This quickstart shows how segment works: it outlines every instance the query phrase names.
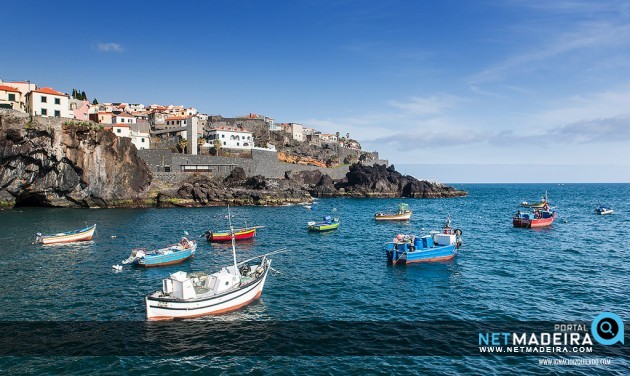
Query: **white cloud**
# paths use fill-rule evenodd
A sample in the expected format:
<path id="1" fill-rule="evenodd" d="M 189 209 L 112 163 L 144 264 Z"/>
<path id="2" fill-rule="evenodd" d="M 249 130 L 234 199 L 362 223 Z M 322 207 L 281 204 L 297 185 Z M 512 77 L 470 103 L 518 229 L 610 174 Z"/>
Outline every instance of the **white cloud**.
<path id="1" fill-rule="evenodd" d="M 435 115 L 443 113 L 446 110 L 455 108 L 458 103 L 462 101 L 462 99 L 451 95 L 441 94 L 423 98 L 419 97 L 411 97 L 407 102 L 389 101 L 388 104 L 392 106 L 412 113 L 416 115 Z"/>
<path id="2" fill-rule="evenodd" d="M 97 50 L 103 52 L 111 52 L 122 53 L 124 50 L 121 44 L 115 43 L 98 43 L 96 47 Z"/>

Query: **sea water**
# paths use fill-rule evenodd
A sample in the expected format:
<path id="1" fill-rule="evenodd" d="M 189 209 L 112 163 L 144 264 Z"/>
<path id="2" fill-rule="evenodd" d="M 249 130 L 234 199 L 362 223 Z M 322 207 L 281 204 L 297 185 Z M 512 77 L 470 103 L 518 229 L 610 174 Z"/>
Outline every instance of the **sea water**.
<path id="1" fill-rule="evenodd" d="M 564 323 L 589 321 L 602 311 L 614 312 L 623 318 L 630 318 L 628 248 L 630 237 L 630 184 L 477 184 L 456 186 L 469 192 L 468 197 L 448 199 L 319 199 L 313 211 L 300 206 L 268 207 L 231 207 L 234 226 L 263 225 L 254 241 L 237 245 L 237 256 L 240 260 L 287 247 L 291 252 L 275 255 L 261 299 L 235 313 L 200 319 L 286 322 L 338 320 L 356 322 L 372 322 L 493 321 L 500 320 L 529 321 L 544 320 Z M 92 209 L 22 208 L 0 211 L 0 318 L 3 322 L 94 321 L 140 322 L 145 320 L 144 296 L 161 288 L 161 279 L 176 271 L 215 271 L 233 261 L 229 245 L 211 244 L 198 237 L 208 230 L 216 231 L 228 228 L 227 207 L 204 208 L 144 209 Z M 534 357 L 458 356 L 380 356 L 300 357 L 204 356 L 168 357 L 100 356 L 94 357 L 0 357 L 0 370 L 19 373 L 168 373 L 203 370 L 218 373 L 354 374 L 377 373 L 512 373 L 518 370 L 529 373 L 569 372 L 583 374 L 606 372 L 625 374 L 628 366 L 627 358 L 614 358 L 611 366 L 577 366 L 570 368 L 542 368 Z M 419 234 L 440 228 L 449 214 L 455 227 L 463 230 L 464 245 L 454 261 L 395 267 L 387 265 L 383 244 L 398 234 Z M 111 267 L 128 257 L 132 247 L 157 248 L 179 241 L 186 232 L 200 243 L 195 258 L 179 265 L 147 269 L 126 267 L 118 273 Z M 559 215 L 551 227 L 532 230 L 512 227 L 511 219 L 521 201 L 536 201 L 547 192 Z M 96 222 L 97 232 L 93 241 L 66 245 L 44 246 L 32 243 L 37 232 L 54 233 L 80 228 Z M 379 211 L 393 210 L 404 201 L 414 213 L 409 223 L 376 222 L 372 216 Z M 334 213 L 342 220 L 338 230 L 330 233 L 309 233 L 305 223 Z M 599 201 L 611 205 L 615 214 L 601 217 L 593 212 Z"/>

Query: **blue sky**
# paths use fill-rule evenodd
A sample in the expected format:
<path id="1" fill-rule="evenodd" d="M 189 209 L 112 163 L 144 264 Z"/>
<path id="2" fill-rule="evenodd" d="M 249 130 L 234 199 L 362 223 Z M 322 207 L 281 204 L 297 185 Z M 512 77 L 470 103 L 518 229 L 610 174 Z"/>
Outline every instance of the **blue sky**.
<path id="1" fill-rule="evenodd" d="M 103 101 L 193 105 L 204 113 L 231 116 L 255 113 L 271 116 L 279 122 L 299 122 L 326 132 L 348 132 L 368 150 L 377 150 L 394 164 L 466 164 L 461 181 L 497 181 L 483 165 L 532 165 L 555 166 L 565 172 L 572 171 L 564 181 L 582 181 L 581 165 L 607 173 L 592 180 L 630 182 L 630 3 L 626 1 L 530 1 L 526 0 L 504 1 L 216 1 L 206 2 L 11 2 L 3 5 L 3 30 L 15 30 L 5 35 L 0 53 L 0 78 L 4 80 L 27 80 L 68 93 L 74 86 Z M 536 181 L 536 173 L 523 168 L 523 181 Z"/>

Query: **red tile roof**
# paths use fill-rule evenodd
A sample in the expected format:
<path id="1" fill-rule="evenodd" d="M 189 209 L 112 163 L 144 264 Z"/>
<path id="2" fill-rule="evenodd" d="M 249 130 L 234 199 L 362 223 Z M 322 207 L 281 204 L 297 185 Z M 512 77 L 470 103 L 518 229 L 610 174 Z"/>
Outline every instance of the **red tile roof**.
<path id="1" fill-rule="evenodd" d="M 57 91 L 49 87 L 44 87 L 46 88 L 35 89 L 37 90 L 32 90 L 32 92 L 42 93 L 45 94 L 61 96 L 65 96 L 67 97 L 68 95 Z"/>
<path id="2" fill-rule="evenodd" d="M 168 117 L 164 120 L 185 120 L 189 117 L 183 116 L 175 116 L 171 117 Z"/>
<path id="3" fill-rule="evenodd" d="M 0 85 L 0 90 L 6 91 L 9 92 L 21 92 L 18 89 L 13 87 L 4 85 Z"/>
<path id="4" fill-rule="evenodd" d="M 117 117 L 123 117 L 132 118 L 135 116 L 128 114 L 124 113 L 120 113 L 115 115 Z"/>
<path id="5" fill-rule="evenodd" d="M 124 127 L 129 128 L 130 126 L 129 124 L 117 123 L 119 124 L 114 124 L 111 126 L 116 127 Z"/>

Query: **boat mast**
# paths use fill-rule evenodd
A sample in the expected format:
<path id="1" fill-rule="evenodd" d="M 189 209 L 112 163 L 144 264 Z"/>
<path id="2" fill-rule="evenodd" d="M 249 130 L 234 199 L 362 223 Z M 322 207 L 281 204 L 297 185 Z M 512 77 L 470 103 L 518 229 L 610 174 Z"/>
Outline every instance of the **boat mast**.
<path id="1" fill-rule="evenodd" d="M 231 214 L 230 209 L 228 204 L 228 216 L 230 231 L 232 247 L 233 260 L 234 272 L 235 275 L 239 275 L 236 258 L 235 241 L 235 236 L 232 224 L 231 218 Z"/>

